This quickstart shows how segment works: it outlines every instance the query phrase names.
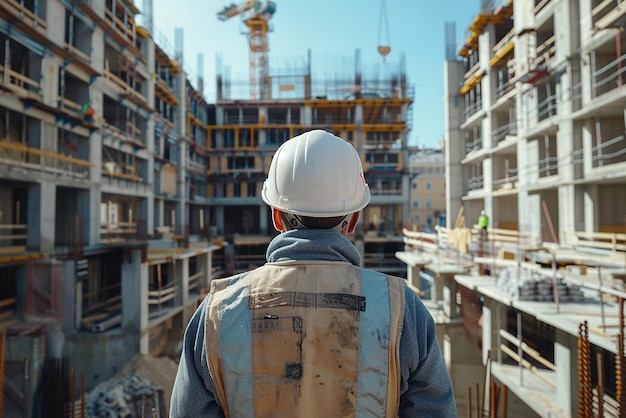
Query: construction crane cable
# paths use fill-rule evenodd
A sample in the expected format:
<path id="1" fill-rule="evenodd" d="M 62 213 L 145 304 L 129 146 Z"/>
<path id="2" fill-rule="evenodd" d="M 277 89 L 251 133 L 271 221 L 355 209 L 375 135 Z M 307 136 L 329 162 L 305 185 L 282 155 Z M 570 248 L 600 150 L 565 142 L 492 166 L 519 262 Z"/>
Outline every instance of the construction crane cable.
<path id="1" fill-rule="evenodd" d="M 379 24 L 378 39 L 378 52 L 382 55 L 384 60 L 385 56 L 388 55 L 391 49 L 389 45 L 390 45 L 390 40 L 388 20 L 385 0 L 381 0 L 381 7 Z M 386 39 L 386 44 L 381 43 L 381 33 L 383 29 L 383 25 L 385 29 Z"/>

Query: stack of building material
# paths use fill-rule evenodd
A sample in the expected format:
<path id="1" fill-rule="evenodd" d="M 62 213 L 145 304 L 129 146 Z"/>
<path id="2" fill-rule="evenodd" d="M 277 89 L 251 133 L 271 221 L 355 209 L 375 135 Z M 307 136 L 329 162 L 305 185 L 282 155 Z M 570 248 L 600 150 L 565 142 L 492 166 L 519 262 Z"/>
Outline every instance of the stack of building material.
<path id="1" fill-rule="evenodd" d="M 520 269 L 513 267 L 507 267 L 500 270 L 497 279 L 497 285 L 503 289 L 514 299 L 528 301 L 555 301 L 555 286 L 552 278 L 546 276 L 538 271 L 527 269 Z M 558 294 L 559 302 L 579 302 L 584 300 L 584 296 L 580 286 L 568 285 L 561 276 L 556 278 L 556 287 Z"/>
<path id="2" fill-rule="evenodd" d="M 118 378 L 105 381 L 95 387 L 87 396 L 87 416 L 92 417 L 114 418 L 119 417 L 137 418 L 147 416 L 146 411 L 153 417 L 162 417 L 166 415 L 162 389 L 136 373 Z"/>

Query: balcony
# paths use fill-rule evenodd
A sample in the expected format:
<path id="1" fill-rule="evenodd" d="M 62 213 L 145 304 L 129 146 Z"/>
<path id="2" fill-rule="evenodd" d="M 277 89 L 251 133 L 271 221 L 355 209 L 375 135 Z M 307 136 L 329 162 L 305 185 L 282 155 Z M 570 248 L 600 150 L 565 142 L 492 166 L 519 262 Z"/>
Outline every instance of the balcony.
<path id="1" fill-rule="evenodd" d="M 477 138 L 471 142 L 466 143 L 466 155 L 472 153 L 470 152 L 480 150 L 482 147 L 482 137 Z"/>
<path id="2" fill-rule="evenodd" d="M 626 141 L 624 135 L 619 135 L 605 142 L 602 142 L 592 148 L 592 160 L 594 168 L 620 163 L 626 162 Z"/>
<path id="3" fill-rule="evenodd" d="M 15 89 L 17 94 L 24 97 L 36 99 L 41 99 L 41 90 L 40 83 L 34 80 L 22 72 L 22 73 L 15 71 L 10 68 L 6 68 L 2 65 L 0 65 L 0 85 L 7 83 L 9 87 Z M 0 36 L 0 42 L 2 41 Z M 30 69 L 30 64 L 28 64 Z"/>
<path id="4" fill-rule="evenodd" d="M 515 189 L 517 188 L 518 174 L 518 170 L 515 166 L 515 168 L 506 168 L 504 171 L 504 177 L 493 180 L 493 191 L 501 191 Z"/>
<path id="5" fill-rule="evenodd" d="M 0 3 L 0 10 L 3 9 L 9 13 L 10 15 L 24 23 L 38 32 L 42 35 L 46 35 L 47 22 L 43 18 L 45 15 L 45 7 L 40 7 L 38 0 L 2 0 Z"/>
<path id="6" fill-rule="evenodd" d="M 592 73 L 592 84 L 591 88 L 592 92 L 592 97 L 596 98 L 616 89 L 623 87 L 624 78 L 626 77 L 626 54 L 623 55 L 600 68 Z M 592 54 L 592 68 L 595 69 L 597 64 L 597 59 L 596 54 Z"/>
<path id="7" fill-rule="evenodd" d="M 478 175 L 469 178 L 467 183 L 468 187 L 468 190 L 471 191 L 482 190 L 484 187 L 484 180 L 483 175 Z"/>
<path id="8" fill-rule="evenodd" d="M 10 166 L 24 168 L 30 170 L 49 173 L 64 177 L 69 177 L 77 179 L 88 179 L 89 175 L 89 170 L 92 164 L 85 160 L 80 159 L 53 152 L 27 146 L 20 143 L 3 140 L 0 143 L 0 164 Z"/>
<path id="9" fill-rule="evenodd" d="M 595 0 L 592 4 L 592 20 L 593 24 L 596 29 L 605 29 L 611 27 L 616 27 L 617 22 L 626 15 L 626 3 L 622 0 Z"/>
<path id="10" fill-rule="evenodd" d="M 558 175 L 559 161 L 558 156 L 546 156 L 538 161 L 539 178 L 543 178 L 550 177 Z"/>
<path id="11" fill-rule="evenodd" d="M 556 52 L 556 46 L 555 42 L 556 38 L 555 35 L 552 35 L 543 42 L 537 47 L 536 53 L 536 57 L 534 63 L 535 68 L 538 67 L 547 67 L 548 65 L 554 57 Z"/>
<path id="12" fill-rule="evenodd" d="M 466 121 L 472 117 L 474 115 L 480 110 L 482 109 L 482 101 L 480 100 L 467 106 L 464 111 L 464 116 Z"/>
<path id="13" fill-rule="evenodd" d="M 119 169 L 115 168 L 115 163 L 105 162 L 103 166 L 107 167 L 101 171 L 102 175 L 101 184 L 104 190 L 111 192 L 122 192 L 133 195 L 140 194 L 145 194 L 149 192 L 150 187 L 141 177 L 120 172 Z"/>
<path id="14" fill-rule="evenodd" d="M 512 136 L 517 135 L 517 126 L 515 122 L 511 122 L 496 129 L 492 132 L 492 146 L 496 147 L 495 146 L 502 141 L 505 140 L 507 136 Z"/>
<path id="15" fill-rule="evenodd" d="M 537 115 L 538 121 L 542 121 L 556 115 L 557 111 L 557 105 L 556 94 L 552 94 L 547 97 L 538 103 L 537 111 Z"/>
<path id="16" fill-rule="evenodd" d="M 27 238 L 27 224 L 17 224 L 0 224 L 0 254 L 5 254 L 15 252 L 20 252 L 25 251 Z"/>

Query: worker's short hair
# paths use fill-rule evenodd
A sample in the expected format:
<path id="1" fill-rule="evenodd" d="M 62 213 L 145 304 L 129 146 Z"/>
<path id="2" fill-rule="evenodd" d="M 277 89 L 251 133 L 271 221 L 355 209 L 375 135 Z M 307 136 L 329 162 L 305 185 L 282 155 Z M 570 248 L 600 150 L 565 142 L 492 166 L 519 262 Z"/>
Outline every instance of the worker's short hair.
<path id="1" fill-rule="evenodd" d="M 329 229 L 333 228 L 339 224 L 347 216 L 320 217 L 298 216 L 298 219 L 302 225 L 309 229 Z M 290 216 L 281 211 L 281 218 L 286 229 L 289 230 L 295 229 L 298 227 L 291 223 Z"/>

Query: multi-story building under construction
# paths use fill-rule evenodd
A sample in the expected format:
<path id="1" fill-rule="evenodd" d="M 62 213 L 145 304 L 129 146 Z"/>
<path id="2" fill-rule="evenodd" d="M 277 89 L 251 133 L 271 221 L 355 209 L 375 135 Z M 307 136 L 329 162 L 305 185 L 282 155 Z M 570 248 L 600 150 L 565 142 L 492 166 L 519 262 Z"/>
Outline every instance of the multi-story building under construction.
<path id="1" fill-rule="evenodd" d="M 366 266 L 402 274 L 404 269 L 394 258 L 395 251 L 402 247 L 401 228 L 408 218 L 409 182 L 406 167 L 406 152 L 411 91 L 404 73 L 402 60 L 396 67 L 387 62 L 391 75 L 384 79 L 367 79 L 360 71 L 359 51 L 355 56 L 355 71 L 353 77 L 328 80 L 315 80 L 311 70 L 311 53 L 302 69 L 269 75 L 267 79 L 267 99 L 246 100 L 231 91 L 238 91 L 229 80 L 217 75 L 218 100 L 214 107 L 210 106 L 209 119 L 215 120 L 215 126 L 208 126 L 208 170 L 210 182 L 207 193 L 211 208 L 211 223 L 217 236 L 224 237 L 229 245 L 234 245 L 230 252 L 235 255 L 228 268 L 236 272 L 264 261 L 266 245 L 274 234 L 269 208 L 260 200 L 260 192 L 273 154 L 280 144 L 299 133 L 312 129 L 323 129 L 338 135 L 353 144 L 360 154 L 372 196 L 371 202 L 363 213 L 353 241 L 362 246 Z"/>
<path id="2" fill-rule="evenodd" d="M 459 409 L 476 416 L 571 417 L 622 417 L 626 412 L 626 395 L 623 371 L 626 363 L 624 318 L 626 250 L 626 87 L 624 83 L 626 56 L 626 8 L 623 1 L 579 0 L 508 0 L 485 2 L 468 29 L 457 56 L 446 58 L 446 158 L 447 228 L 439 228 L 434 238 L 406 231 L 411 251 L 400 255 L 408 264 L 416 285 L 429 284 L 435 311 L 442 310 L 438 325 L 455 388 Z M 488 225 L 477 225 L 483 209 L 489 220 Z M 479 385 L 476 373 L 485 376 Z M 475 352 L 460 347 L 474 346 Z"/>
<path id="3" fill-rule="evenodd" d="M 360 154 L 373 197 L 352 240 L 363 253 L 366 266 L 402 275 L 404 269 L 393 256 L 402 245 L 401 227 L 408 217 L 409 187 L 405 151 L 410 118 L 411 92 L 402 63 L 386 65 L 391 75 L 383 79 L 369 79 L 361 72 L 358 52 L 353 76 L 340 80 L 315 80 L 308 65 L 299 73 L 269 74 L 266 98 L 252 100 L 231 95 L 231 80 L 217 76 L 218 98 L 210 104 L 202 94 L 202 80 L 189 80 L 179 53 L 156 41 L 151 30 L 137 25 L 138 8 L 129 0 L 3 0 L 0 4 L 0 319 L 1 351 L 6 364 L 3 382 L 19 390 L 4 398 L 4 409 L 30 416 L 36 395 L 44 382 L 54 383 L 43 394 L 63 386 L 45 377 L 68 369 L 48 360 L 64 358 L 84 375 L 87 389 L 115 374 L 134 354 L 176 354 L 185 324 L 214 276 L 233 273 L 264 262 L 265 247 L 274 234 L 268 210 L 259 195 L 273 153 L 286 139 L 313 128 L 326 129 L 351 142 Z"/>

